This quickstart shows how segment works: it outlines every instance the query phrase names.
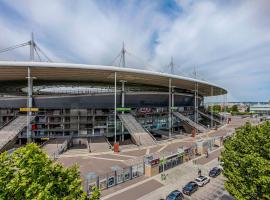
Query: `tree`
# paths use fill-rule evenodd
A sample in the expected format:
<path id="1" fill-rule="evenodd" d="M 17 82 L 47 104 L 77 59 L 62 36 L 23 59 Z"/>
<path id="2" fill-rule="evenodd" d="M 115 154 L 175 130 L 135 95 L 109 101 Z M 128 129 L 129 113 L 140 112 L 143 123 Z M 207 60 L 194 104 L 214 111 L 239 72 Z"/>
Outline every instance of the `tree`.
<path id="1" fill-rule="evenodd" d="M 221 112 L 221 106 L 219 105 L 214 105 L 212 106 L 208 106 L 208 112 L 212 112 L 212 111 L 216 113 Z"/>
<path id="2" fill-rule="evenodd" d="M 45 153 L 35 144 L 31 143 L 14 151 L 11 155 L 5 152 L 0 155 L 0 199 L 10 200 L 23 199 L 67 199 L 65 200 L 78 199 L 83 200 L 87 198 L 85 193 L 82 188 L 81 181 L 77 167 L 65 168 L 59 164 L 51 161 Z"/>
<path id="3" fill-rule="evenodd" d="M 90 200 L 99 200 L 101 195 L 100 190 L 95 186 L 94 185 L 91 189 L 92 191 L 91 195 Z"/>
<path id="4" fill-rule="evenodd" d="M 231 109 L 232 112 L 239 112 L 237 105 L 233 105 Z"/>
<path id="5" fill-rule="evenodd" d="M 236 130 L 236 134 L 231 138 L 225 141 L 224 145 L 225 149 L 222 153 L 222 157 L 221 158 L 224 163 L 224 174 L 227 179 L 225 183 L 225 187 L 235 198 L 240 200 L 249 199 L 270 199 L 270 122 L 265 123 L 257 126 L 251 126 L 251 124 L 247 124 L 243 127 Z"/>

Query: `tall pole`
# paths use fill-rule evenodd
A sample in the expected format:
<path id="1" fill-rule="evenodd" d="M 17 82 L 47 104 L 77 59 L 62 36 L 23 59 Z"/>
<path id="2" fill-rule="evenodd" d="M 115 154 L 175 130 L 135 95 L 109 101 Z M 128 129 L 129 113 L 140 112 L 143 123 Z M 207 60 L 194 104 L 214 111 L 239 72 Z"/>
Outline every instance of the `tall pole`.
<path id="1" fill-rule="evenodd" d="M 171 103 L 172 105 L 170 106 L 174 109 L 175 106 L 174 103 L 175 105 L 174 100 L 174 95 L 175 89 L 174 91 L 175 86 L 171 86 L 172 95 L 171 96 L 172 98 Z M 174 121 L 172 113 L 171 114 L 171 120 L 172 134 L 174 131 L 174 127 L 173 124 L 174 126 Z"/>
<path id="2" fill-rule="evenodd" d="M 117 125 L 116 121 L 117 119 L 116 120 L 117 114 L 117 110 L 116 105 L 117 107 L 117 95 L 116 97 L 117 93 L 117 74 L 115 71 L 114 78 L 114 143 L 116 143 L 116 139 Z"/>
<path id="3" fill-rule="evenodd" d="M 125 53 L 126 55 L 125 45 L 123 41 L 122 51 L 121 49 L 122 59 L 122 67 L 125 68 L 126 66 Z"/>
<path id="4" fill-rule="evenodd" d="M 213 106 L 214 106 L 212 101 L 211 110 L 211 129 L 213 126 Z M 213 102 L 213 86 L 211 86 L 211 96 Z"/>
<path id="5" fill-rule="evenodd" d="M 198 110 L 197 105 L 198 103 L 197 102 L 198 98 L 197 100 L 197 82 L 195 82 L 195 86 L 194 101 L 194 120 L 196 124 L 195 133 L 196 135 L 197 132 L 197 127 L 198 129 L 197 125 L 198 123 L 197 108 Z"/>
<path id="6" fill-rule="evenodd" d="M 119 81 L 122 83 L 121 98 L 122 98 L 121 101 L 122 105 L 121 105 L 123 109 L 125 106 L 125 82 L 127 81 L 123 80 Z M 124 141 L 124 126 L 122 122 L 122 128 L 121 126 L 122 131 L 121 129 L 122 133 L 122 141 Z M 124 111 L 122 111 L 122 114 L 124 114 Z"/>
<path id="7" fill-rule="evenodd" d="M 171 93 L 171 87 L 172 89 L 171 82 L 171 78 L 169 78 L 169 116 L 168 120 L 169 130 L 169 138 L 171 138 L 171 131 L 172 133 L 171 128 L 171 124 L 172 110 L 172 103 L 171 96 L 172 98 Z"/>
<path id="8" fill-rule="evenodd" d="M 27 107 L 28 108 L 27 113 L 27 143 L 31 143 L 32 128 L 31 123 L 31 118 L 32 114 L 31 110 L 32 106 L 32 82 L 31 69 L 29 65 L 27 68 L 28 90 Z M 31 33 L 30 48 L 30 61 L 34 62 L 34 37 L 33 33 Z"/>
<path id="9" fill-rule="evenodd" d="M 197 124 L 198 124 L 197 113 L 197 81 L 195 80 L 195 85 L 194 98 L 194 120 L 196 124 L 195 131 L 195 135 L 196 135 L 198 127 Z M 196 70 L 196 69 L 194 66 L 194 76 L 196 80 L 197 77 Z"/>
<path id="10" fill-rule="evenodd" d="M 32 31 L 31 35 L 30 46 L 30 61 L 32 61 L 33 63 L 34 59 L 34 47 L 35 45 L 34 40 L 34 35 Z"/>
<path id="11" fill-rule="evenodd" d="M 224 114 L 225 120 L 225 125 L 227 122 L 227 93 L 225 93 L 225 106 L 224 110 L 225 116 Z"/>
<path id="12" fill-rule="evenodd" d="M 199 111 L 198 113 L 199 105 L 199 84 L 200 83 L 196 82 L 196 90 L 197 100 L 196 115 L 197 122 L 196 122 L 198 125 L 199 121 Z"/>
<path id="13" fill-rule="evenodd" d="M 171 74 L 174 74 L 174 66 L 173 57 L 171 57 L 170 68 Z"/>

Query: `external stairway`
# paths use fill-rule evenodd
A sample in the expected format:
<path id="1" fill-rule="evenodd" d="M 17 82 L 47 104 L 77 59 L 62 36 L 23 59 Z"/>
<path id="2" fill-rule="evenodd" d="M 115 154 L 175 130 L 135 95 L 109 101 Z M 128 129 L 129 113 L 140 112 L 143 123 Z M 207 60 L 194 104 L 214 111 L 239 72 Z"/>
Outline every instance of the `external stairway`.
<path id="1" fill-rule="evenodd" d="M 90 152 L 94 153 L 101 152 L 108 152 L 112 150 L 110 149 L 112 149 L 110 144 L 106 138 L 105 136 L 101 136 L 97 137 L 93 137 L 89 139 L 89 147 Z"/>
<path id="2" fill-rule="evenodd" d="M 130 134 L 132 138 L 135 142 L 137 145 L 148 146 L 156 144 L 154 137 L 150 134 L 152 133 L 147 132 L 135 118 L 135 117 L 130 114 L 118 114 L 119 118 L 123 124 Z"/>
<path id="3" fill-rule="evenodd" d="M 4 126 L 0 129 L 0 152 L 7 150 L 7 145 L 8 147 L 10 143 L 14 142 L 14 141 L 18 135 L 23 129 L 23 128 L 27 126 L 27 116 L 17 116 L 17 117 Z M 30 121 L 31 121 L 35 118 L 33 116 Z"/>
<path id="4" fill-rule="evenodd" d="M 196 123 L 189 118 L 179 112 L 173 112 L 173 115 L 178 118 L 183 122 L 194 128 L 200 132 L 206 132 L 207 130 L 206 128 L 201 125 Z"/>
<path id="5" fill-rule="evenodd" d="M 198 109 L 198 113 L 203 116 L 209 119 L 214 121 L 215 122 L 219 124 L 221 124 L 221 121 L 218 120 L 210 115 L 203 112 L 199 110 Z"/>

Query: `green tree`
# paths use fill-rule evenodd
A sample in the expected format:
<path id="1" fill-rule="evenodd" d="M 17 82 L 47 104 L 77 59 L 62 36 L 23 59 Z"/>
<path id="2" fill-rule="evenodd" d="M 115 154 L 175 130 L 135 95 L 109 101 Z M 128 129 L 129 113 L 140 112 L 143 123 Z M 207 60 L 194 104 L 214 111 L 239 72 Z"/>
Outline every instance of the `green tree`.
<path id="1" fill-rule="evenodd" d="M 84 193 L 81 185 L 81 181 L 77 167 L 65 168 L 59 164 L 51 161 L 45 153 L 35 144 L 32 143 L 16 150 L 11 155 L 5 152 L 0 155 L 0 199 L 11 200 L 23 200 L 34 199 L 38 200 L 57 199 L 65 200 L 78 199 L 83 200 L 87 198 L 85 193 Z"/>
<path id="2" fill-rule="evenodd" d="M 235 198 L 239 200 L 250 199 L 270 199 L 270 122 L 265 123 L 257 126 L 252 126 L 248 123 L 243 127 L 236 130 L 236 134 L 231 138 L 225 141 L 224 145 L 225 149 L 222 153 L 222 160 L 224 163 L 224 174 L 227 179 L 225 183 L 225 187 Z"/>
<path id="3" fill-rule="evenodd" d="M 211 112 L 212 112 L 212 111 L 216 113 L 221 112 L 221 106 L 219 105 L 214 105 L 212 106 L 208 106 L 208 111 Z"/>
<path id="4" fill-rule="evenodd" d="M 231 109 L 232 112 L 239 112 L 237 105 L 233 105 Z"/>
<path id="5" fill-rule="evenodd" d="M 101 196 L 100 190 L 96 187 L 94 186 L 91 188 L 92 192 L 90 199 L 91 200 L 99 200 Z"/>

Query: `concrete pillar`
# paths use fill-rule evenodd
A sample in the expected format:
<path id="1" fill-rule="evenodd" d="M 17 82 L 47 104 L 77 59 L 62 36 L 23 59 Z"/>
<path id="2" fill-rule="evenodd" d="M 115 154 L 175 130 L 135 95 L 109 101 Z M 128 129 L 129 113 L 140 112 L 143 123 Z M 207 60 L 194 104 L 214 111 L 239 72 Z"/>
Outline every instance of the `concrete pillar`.
<path id="1" fill-rule="evenodd" d="M 170 77 L 169 79 L 169 111 L 168 122 L 169 134 L 169 138 L 171 138 L 171 122 L 172 120 L 171 121 L 172 113 L 172 103 L 171 88 L 172 88 L 171 86 L 172 82 Z"/>
<path id="2" fill-rule="evenodd" d="M 27 143 L 31 143 L 32 137 L 32 129 L 31 122 L 32 112 L 30 112 L 30 110 L 32 107 L 33 100 L 31 99 L 33 98 L 32 93 L 33 89 L 32 85 L 31 69 L 30 67 L 27 68 L 28 72 L 28 77 L 27 75 L 28 83 L 28 94 L 27 103 L 27 107 L 29 110 L 27 112 Z"/>
<path id="3" fill-rule="evenodd" d="M 128 81 L 122 80 L 119 81 L 122 83 L 121 92 L 121 105 L 123 109 L 125 106 L 125 83 Z M 122 122 L 121 131 L 122 135 L 121 140 L 123 143 L 124 139 L 124 126 Z M 124 111 L 122 111 L 122 114 L 124 114 Z"/>
<path id="4" fill-rule="evenodd" d="M 117 118 L 117 95 L 116 97 L 117 93 L 117 72 L 115 72 L 114 75 L 114 143 L 116 143 L 116 139 L 117 125 L 117 120 L 116 122 Z"/>

